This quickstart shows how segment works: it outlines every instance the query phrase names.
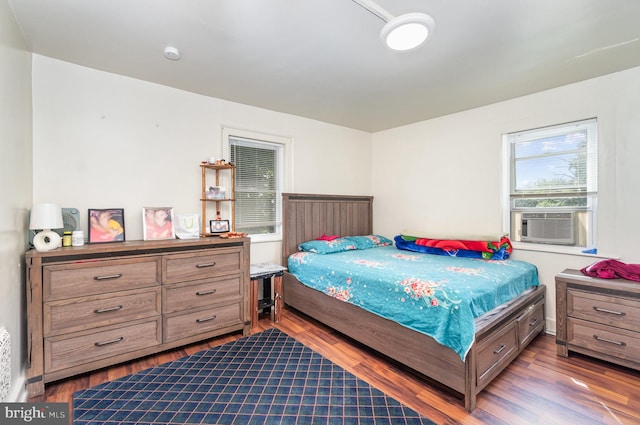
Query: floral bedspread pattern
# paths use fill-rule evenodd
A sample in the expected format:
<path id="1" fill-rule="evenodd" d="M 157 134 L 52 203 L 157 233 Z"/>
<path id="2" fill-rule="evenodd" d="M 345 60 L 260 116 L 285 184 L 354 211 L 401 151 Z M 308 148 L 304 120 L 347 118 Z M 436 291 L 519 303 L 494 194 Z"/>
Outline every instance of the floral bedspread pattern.
<path id="1" fill-rule="evenodd" d="M 288 270 L 301 282 L 310 287 L 384 317 L 432 337 L 441 344 L 448 346 L 464 359 L 474 340 L 475 332 L 475 318 L 516 296 L 528 288 L 539 285 L 537 268 L 530 263 L 514 260 L 491 261 L 479 259 L 452 257 L 402 251 L 392 246 L 359 250 L 353 250 L 325 255 L 308 252 L 297 252 L 288 258 Z"/>

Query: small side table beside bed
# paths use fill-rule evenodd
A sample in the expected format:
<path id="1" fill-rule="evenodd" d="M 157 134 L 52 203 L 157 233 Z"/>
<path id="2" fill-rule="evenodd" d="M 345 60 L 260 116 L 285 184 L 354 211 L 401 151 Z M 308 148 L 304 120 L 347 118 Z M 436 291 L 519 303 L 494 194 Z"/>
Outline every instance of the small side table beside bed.
<path id="1" fill-rule="evenodd" d="M 281 317 L 282 301 L 282 277 L 286 268 L 277 264 L 267 263 L 261 263 L 250 265 L 250 276 L 251 328 L 257 326 L 259 313 L 267 311 L 271 312 L 271 307 L 273 307 L 273 321 L 278 323 Z M 258 288 L 259 282 L 262 282 L 262 298 L 259 298 L 259 292 Z"/>

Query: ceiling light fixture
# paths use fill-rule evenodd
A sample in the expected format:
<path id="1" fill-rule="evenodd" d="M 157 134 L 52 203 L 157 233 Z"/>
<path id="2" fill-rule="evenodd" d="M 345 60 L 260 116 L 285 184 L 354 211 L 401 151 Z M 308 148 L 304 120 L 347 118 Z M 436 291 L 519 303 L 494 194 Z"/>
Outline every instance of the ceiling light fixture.
<path id="1" fill-rule="evenodd" d="M 408 13 L 395 17 L 387 11 L 371 0 L 351 0 L 384 21 L 386 23 L 379 34 L 381 39 L 390 49 L 401 51 L 405 51 L 413 49 L 419 46 L 425 42 L 431 34 L 435 26 L 435 23 L 432 17 L 423 13 Z"/>

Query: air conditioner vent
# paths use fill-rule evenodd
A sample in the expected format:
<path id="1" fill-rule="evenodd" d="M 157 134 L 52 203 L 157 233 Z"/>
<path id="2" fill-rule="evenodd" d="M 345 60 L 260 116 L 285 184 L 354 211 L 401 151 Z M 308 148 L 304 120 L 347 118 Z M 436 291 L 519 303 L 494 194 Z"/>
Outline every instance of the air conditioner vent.
<path id="1" fill-rule="evenodd" d="M 522 226 L 521 241 L 528 242 L 571 245 L 575 244 L 574 219 L 574 212 L 529 212 L 522 214 Z"/>

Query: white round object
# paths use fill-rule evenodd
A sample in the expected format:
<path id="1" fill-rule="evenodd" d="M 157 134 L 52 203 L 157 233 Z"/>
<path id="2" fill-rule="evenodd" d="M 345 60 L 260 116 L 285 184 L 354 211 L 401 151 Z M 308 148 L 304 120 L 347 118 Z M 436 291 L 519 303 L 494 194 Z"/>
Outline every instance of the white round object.
<path id="1" fill-rule="evenodd" d="M 167 59 L 176 61 L 180 59 L 180 54 L 178 49 L 174 47 L 170 46 L 167 46 L 164 50 L 164 55 Z"/>
<path id="2" fill-rule="evenodd" d="M 434 20 L 429 15 L 422 13 L 408 13 L 391 19 L 381 30 L 380 37 L 388 47 L 394 50 L 404 51 L 414 49 L 425 42 L 433 31 L 435 24 Z"/>
<path id="3" fill-rule="evenodd" d="M 62 242 L 60 235 L 55 232 L 51 230 L 45 230 L 36 234 L 33 239 L 33 245 L 37 251 L 49 251 L 57 248 L 61 246 Z"/>

